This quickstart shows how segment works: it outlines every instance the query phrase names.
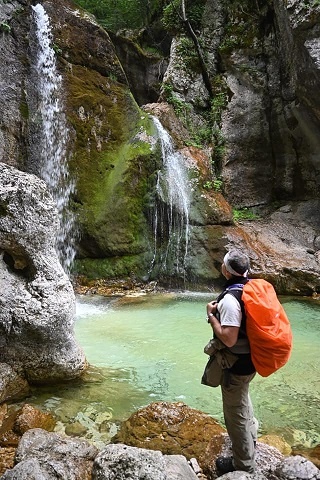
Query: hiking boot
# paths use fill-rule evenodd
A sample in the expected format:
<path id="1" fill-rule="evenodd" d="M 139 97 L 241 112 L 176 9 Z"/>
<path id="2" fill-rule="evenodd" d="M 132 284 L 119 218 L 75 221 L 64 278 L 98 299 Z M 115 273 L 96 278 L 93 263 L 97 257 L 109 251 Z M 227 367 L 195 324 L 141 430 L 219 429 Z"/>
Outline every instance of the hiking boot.
<path id="1" fill-rule="evenodd" d="M 233 464 L 233 460 L 232 457 L 221 457 L 223 456 L 216 458 L 216 468 L 218 473 L 222 475 L 226 473 L 232 472 L 236 470 Z"/>

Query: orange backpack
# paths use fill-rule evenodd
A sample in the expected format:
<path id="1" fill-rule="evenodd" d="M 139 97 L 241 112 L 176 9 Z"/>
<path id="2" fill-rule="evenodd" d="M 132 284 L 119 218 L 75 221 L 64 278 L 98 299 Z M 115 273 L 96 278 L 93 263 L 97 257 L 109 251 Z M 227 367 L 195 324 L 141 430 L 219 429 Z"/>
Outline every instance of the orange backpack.
<path id="1" fill-rule="evenodd" d="M 283 308 L 278 299 L 275 291 L 272 285 L 268 282 L 262 279 L 252 279 L 244 285 L 235 285 L 236 290 L 242 289 L 242 299 L 246 316 L 246 331 L 250 346 L 252 360 L 257 372 L 262 376 L 266 377 L 273 373 L 286 364 L 289 359 L 292 348 L 292 333 L 289 320 Z M 232 293 L 234 285 L 228 288 L 228 293 Z"/>

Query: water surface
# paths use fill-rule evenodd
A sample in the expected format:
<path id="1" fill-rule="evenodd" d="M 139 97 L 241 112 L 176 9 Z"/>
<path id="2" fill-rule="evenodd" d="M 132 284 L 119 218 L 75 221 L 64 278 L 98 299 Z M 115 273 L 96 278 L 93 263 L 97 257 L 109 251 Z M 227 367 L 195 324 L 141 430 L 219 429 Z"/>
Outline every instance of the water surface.
<path id="1" fill-rule="evenodd" d="M 34 403 L 42 401 L 45 407 L 53 410 L 64 423 L 79 422 L 88 428 L 88 438 L 106 441 L 115 433 L 118 423 L 139 408 L 154 401 L 181 401 L 194 408 L 202 410 L 223 422 L 220 389 L 203 386 L 200 381 L 207 358 L 203 351 L 203 347 L 211 337 L 211 329 L 205 320 L 205 305 L 212 298 L 207 294 L 170 294 L 114 299 L 99 297 L 78 297 L 77 306 L 76 336 L 83 348 L 90 364 L 97 367 L 83 386 L 76 385 L 60 388 L 58 395 L 52 395 L 52 391 L 45 389 L 33 399 Z M 310 446 L 320 443 L 320 419 L 318 413 L 320 397 L 320 357 L 318 353 L 320 326 L 320 302 L 308 299 L 287 299 L 282 302 L 291 322 L 294 334 L 294 346 L 291 359 L 286 366 L 268 378 L 256 376 L 251 385 L 251 393 L 256 415 L 260 423 L 260 433 L 276 433 L 281 435 L 292 445 L 300 444 Z"/>

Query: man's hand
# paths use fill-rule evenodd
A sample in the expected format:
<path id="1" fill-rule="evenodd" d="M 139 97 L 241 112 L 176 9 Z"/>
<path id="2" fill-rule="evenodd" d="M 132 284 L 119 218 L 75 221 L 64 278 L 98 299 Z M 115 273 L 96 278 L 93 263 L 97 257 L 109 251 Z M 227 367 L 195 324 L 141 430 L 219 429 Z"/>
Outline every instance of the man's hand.
<path id="1" fill-rule="evenodd" d="M 214 316 L 216 314 L 217 308 L 217 303 L 216 301 L 212 301 L 207 304 L 207 316 L 208 314 L 208 317 L 211 312 Z"/>

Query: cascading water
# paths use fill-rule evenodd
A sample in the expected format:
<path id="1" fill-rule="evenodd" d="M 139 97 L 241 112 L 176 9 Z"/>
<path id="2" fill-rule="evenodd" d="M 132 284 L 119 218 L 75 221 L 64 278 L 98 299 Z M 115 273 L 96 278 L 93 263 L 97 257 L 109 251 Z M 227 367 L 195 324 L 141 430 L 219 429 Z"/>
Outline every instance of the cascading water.
<path id="1" fill-rule="evenodd" d="M 164 168 L 158 172 L 156 191 L 158 199 L 153 218 L 154 228 L 154 255 L 150 271 L 152 271 L 156 264 L 159 264 L 159 273 L 170 274 L 174 273 L 179 274 L 185 277 L 186 259 L 187 259 L 190 230 L 189 221 L 189 213 L 191 201 L 191 188 L 190 181 L 188 177 L 188 170 L 185 159 L 179 152 L 175 151 L 171 137 L 157 118 L 152 117 L 157 131 L 161 146 L 163 165 Z"/>
<path id="2" fill-rule="evenodd" d="M 70 176 L 67 161 L 67 149 L 69 138 L 69 132 L 64 111 L 64 106 L 61 98 L 62 86 L 62 78 L 57 71 L 55 53 L 52 47 L 52 36 L 49 18 L 41 4 L 32 7 L 35 21 L 35 29 L 36 43 L 35 47 L 36 57 L 34 73 L 35 81 L 35 94 L 37 101 L 34 123 L 38 124 L 35 135 L 30 139 L 38 145 L 33 149 L 33 156 L 36 157 L 37 169 L 36 173 L 46 182 L 52 194 L 57 206 L 60 223 L 60 227 L 56 241 L 57 250 L 62 266 L 68 274 L 75 256 L 75 219 L 69 208 L 70 196 L 74 191 L 75 185 Z"/>

